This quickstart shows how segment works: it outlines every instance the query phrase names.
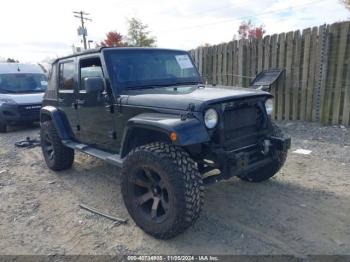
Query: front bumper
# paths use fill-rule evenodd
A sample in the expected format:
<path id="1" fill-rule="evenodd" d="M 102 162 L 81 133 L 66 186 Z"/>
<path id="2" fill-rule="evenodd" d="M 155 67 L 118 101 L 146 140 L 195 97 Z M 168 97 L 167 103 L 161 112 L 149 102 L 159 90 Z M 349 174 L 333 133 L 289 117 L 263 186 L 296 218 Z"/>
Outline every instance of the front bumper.
<path id="1" fill-rule="evenodd" d="M 41 104 L 24 104 L 26 105 L 18 104 L 1 104 L 0 107 L 0 121 L 4 124 L 17 124 L 29 122 L 34 122 L 39 121 L 40 117 L 40 112 Z"/>
<path id="2" fill-rule="evenodd" d="M 291 138 L 282 138 L 270 136 L 265 138 L 260 144 L 256 144 L 233 150 L 229 151 L 222 148 L 211 148 L 212 152 L 216 155 L 216 162 L 221 172 L 220 179 L 228 179 L 234 176 L 241 176 L 258 169 L 263 167 L 274 161 L 274 155 L 276 151 L 286 151 L 290 148 L 291 144 Z M 217 177 L 211 177 L 217 181 Z"/>

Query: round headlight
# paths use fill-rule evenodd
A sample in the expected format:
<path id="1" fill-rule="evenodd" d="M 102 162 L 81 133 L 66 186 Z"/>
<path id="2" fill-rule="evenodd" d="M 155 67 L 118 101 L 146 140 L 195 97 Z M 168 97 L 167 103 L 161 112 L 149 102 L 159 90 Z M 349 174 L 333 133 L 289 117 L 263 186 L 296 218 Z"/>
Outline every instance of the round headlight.
<path id="1" fill-rule="evenodd" d="M 204 119 L 206 127 L 210 129 L 214 128 L 217 125 L 218 121 L 218 116 L 217 111 L 211 108 L 212 109 L 209 109 L 205 112 Z"/>
<path id="2" fill-rule="evenodd" d="M 267 101 L 266 99 L 265 105 L 266 111 L 268 115 L 271 115 L 273 111 L 273 99 L 268 99 Z"/>

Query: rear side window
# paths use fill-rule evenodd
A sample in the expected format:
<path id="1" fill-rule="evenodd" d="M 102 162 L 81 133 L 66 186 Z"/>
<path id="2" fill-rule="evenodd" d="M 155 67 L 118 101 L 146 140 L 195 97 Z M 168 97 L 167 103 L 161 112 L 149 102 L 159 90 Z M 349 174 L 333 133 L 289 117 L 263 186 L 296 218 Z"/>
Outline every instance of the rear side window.
<path id="1" fill-rule="evenodd" d="M 75 72 L 75 66 L 74 62 L 66 62 L 60 64 L 60 89 L 63 90 L 74 90 L 76 85 L 74 78 Z"/>

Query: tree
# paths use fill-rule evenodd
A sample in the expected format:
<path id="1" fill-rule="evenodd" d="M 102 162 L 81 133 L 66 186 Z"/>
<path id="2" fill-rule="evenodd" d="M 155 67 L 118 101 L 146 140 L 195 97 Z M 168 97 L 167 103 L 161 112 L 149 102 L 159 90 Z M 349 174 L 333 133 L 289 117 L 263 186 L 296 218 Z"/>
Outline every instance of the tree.
<path id="1" fill-rule="evenodd" d="M 238 32 L 240 39 L 262 39 L 264 34 L 265 34 L 264 26 L 263 25 L 259 26 L 260 27 L 254 25 L 250 20 L 247 21 L 242 21 L 239 27 Z"/>
<path id="2" fill-rule="evenodd" d="M 101 46 L 106 47 L 119 47 L 126 46 L 126 44 L 123 40 L 124 37 L 119 33 L 116 31 L 111 31 L 106 34 L 106 39 L 100 43 Z"/>
<path id="3" fill-rule="evenodd" d="M 19 61 L 12 58 L 9 58 L 5 61 L 8 63 L 19 63 Z"/>
<path id="4" fill-rule="evenodd" d="M 347 9 L 350 11 L 350 0 L 340 0 L 340 1 L 345 7 Z"/>
<path id="5" fill-rule="evenodd" d="M 146 30 L 148 29 L 148 25 L 142 23 L 139 19 L 136 18 L 132 18 L 128 20 L 128 38 L 127 36 L 128 44 L 129 46 L 138 47 L 154 47 L 156 42 L 156 38 L 152 36 L 150 36 L 150 31 Z"/>

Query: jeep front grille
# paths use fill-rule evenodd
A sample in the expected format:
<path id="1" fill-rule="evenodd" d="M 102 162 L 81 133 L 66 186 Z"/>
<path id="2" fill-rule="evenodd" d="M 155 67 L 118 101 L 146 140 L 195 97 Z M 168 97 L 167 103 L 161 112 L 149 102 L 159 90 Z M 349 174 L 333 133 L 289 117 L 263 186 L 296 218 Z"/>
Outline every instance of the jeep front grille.
<path id="1" fill-rule="evenodd" d="M 222 117 L 223 121 L 223 127 L 221 137 L 224 143 L 225 147 L 232 149 L 243 147 L 257 143 L 259 138 L 259 134 L 264 128 L 265 121 L 264 120 L 264 112 L 258 104 L 245 104 L 236 108 L 226 109 L 223 113 Z"/>

